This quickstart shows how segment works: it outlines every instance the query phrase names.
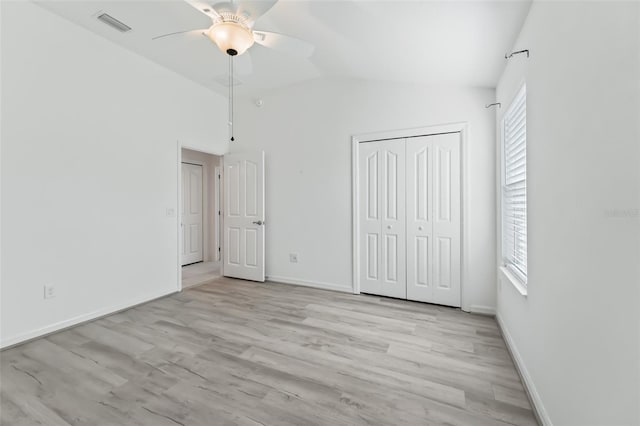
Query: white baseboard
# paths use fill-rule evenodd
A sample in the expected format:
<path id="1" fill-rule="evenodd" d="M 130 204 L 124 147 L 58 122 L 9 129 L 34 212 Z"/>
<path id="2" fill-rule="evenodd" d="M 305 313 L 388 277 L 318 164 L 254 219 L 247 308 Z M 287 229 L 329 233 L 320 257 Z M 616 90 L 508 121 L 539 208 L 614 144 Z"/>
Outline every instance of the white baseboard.
<path id="1" fill-rule="evenodd" d="M 270 281 L 280 283 L 296 285 L 321 289 L 342 292 L 349 293 L 353 293 L 352 287 L 329 283 L 318 282 L 314 281 L 301 280 L 292 278 L 279 276 L 275 276 L 271 275 L 266 277 L 267 281 Z"/>
<path id="2" fill-rule="evenodd" d="M 138 305 L 176 293 L 176 290 L 169 290 L 154 295 L 142 297 L 84 314 L 68 319 L 40 328 L 23 333 L 4 339 L 0 343 L 0 349 L 4 350 L 17 345 L 25 343 L 28 341 L 70 328 L 84 322 L 90 321 L 128 309 L 132 308 Z"/>
<path id="3" fill-rule="evenodd" d="M 468 311 L 472 313 L 495 316 L 496 312 L 496 311 L 495 307 L 480 305 L 470 305 L 468 309 L 470 309 Z"/>
<path id="4" fill-rule="evenodd" d="M 538 392 L 520 354 L 517 349 L 513 340 L 508 330 L 505 326 L 499 314 L 497 314 L 496 317 L 497 322 L 504 339 L 507 347 L 511 355 L 517 370 L 522 380 L 526 392 L 532 404 L 534 413 L 538 421 L 544 426 L 553 426 L 552 422 L 547 413 Z"/>

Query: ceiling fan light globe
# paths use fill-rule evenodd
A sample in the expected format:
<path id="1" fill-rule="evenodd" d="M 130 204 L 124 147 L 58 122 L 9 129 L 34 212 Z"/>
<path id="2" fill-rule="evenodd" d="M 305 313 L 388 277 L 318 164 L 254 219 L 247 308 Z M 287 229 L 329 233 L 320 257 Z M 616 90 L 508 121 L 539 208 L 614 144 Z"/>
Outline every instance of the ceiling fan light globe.
<path id="1" fill-rule="evenodd" d="M 207 34 L 211 41 L 213 41 L 224 54 L 231 54 L 228 52 L 236 52 L 237 56 L 243 54 L 247 49 L 253 45 L 254 41 L 254 36 L 250 29 L 236 22 L 220 22 L 213 25 L 209 30 Z"/>

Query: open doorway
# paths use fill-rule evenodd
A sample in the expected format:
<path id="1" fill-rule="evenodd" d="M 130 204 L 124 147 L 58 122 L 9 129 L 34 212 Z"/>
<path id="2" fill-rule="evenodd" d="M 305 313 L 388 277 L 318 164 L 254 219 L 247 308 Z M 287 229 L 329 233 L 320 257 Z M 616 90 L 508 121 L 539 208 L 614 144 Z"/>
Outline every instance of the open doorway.
<path id="1" fill-rule="evenodd" d="M 222 157 L 186 148 L 181 148 L 179 205 L 180 213 L 180 260 L 182 289 L 208 282 L 222 275 L 221 206 L 221 177 Z"/>

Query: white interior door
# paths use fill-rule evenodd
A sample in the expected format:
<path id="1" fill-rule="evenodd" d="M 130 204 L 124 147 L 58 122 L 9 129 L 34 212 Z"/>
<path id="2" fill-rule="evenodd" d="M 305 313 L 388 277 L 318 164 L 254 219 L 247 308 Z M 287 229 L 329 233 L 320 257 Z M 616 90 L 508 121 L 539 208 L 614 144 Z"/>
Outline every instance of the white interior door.
<path id="1" fill-rule="evenodd" d="M 264 192 L 264 152 L 257 153 L 245 153 L 224 155 L 224 225 L 223 272 L 224 276 L 264 282 L 265 278 L 265 242 L 264 205 L 265 201 Z"/>
<path id="2" fill-rule="evenodd" d="M 182 265 L 190 264 L 203 261 L 203 170 L 202 166 L 188 163 L 182 163 L 182 228 Z"/>
<path id="3" fill-rule="evenodd" d="M 360 284 L 362 292 L 406 299 L 405 234 L 405 140 L 390 140 L 364 143 L 360 145 L 359 167 L 360 197 L 359 203 L 360 227 Z"/>

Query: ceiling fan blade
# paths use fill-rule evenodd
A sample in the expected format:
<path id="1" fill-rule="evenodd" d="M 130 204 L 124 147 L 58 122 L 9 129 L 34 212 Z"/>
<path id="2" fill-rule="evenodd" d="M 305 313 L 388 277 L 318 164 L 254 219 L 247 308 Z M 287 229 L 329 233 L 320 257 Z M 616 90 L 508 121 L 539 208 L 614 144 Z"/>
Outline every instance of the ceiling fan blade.
<path id="1" fill-rule="evenodd" d="M 237 2 L 237 14 L 243 16 L 247 17 L 247 24 L 251 27 L 255 21 L 267 12 L 276 4 L 278 0 L 248 0 Z"/>
<path id="2" fill-rule="evenodd" d="M 214 8 L 214 7 L 208 4 L 204 1 L 192 0 L 183 0 L 187 3 L 196 9 L 208 16 L 214 21 L 220 18 L 219 14 Z"/>
<path id="3" fill-rule="evenodd" d="M 224 13 L 237 14 L 238 4 L 233 2 L 229 2 L 223 1 L 225 2 L 218 2 L 212 5 L 211 7 L 215 10 L 218 15 L 222 15 Z"/>
<path id="4" fill-rule="evenodd" d="M 239 75 L 251 75 L 253 68 L 252 59 L 248 51 L 243 54 L 234 57 L 235 64 L 235 69 Z"/>
<path id="5" fill-rule="evenodd" d="M 207 29 L 199 29 L 195 30 L 187 30 L 169 33 L 156 36 L 151 39 L 152 40 L 156 40 L 161 38 L 168 37 L 176 35 L 185 34 L 193 35 L 198 34 L 205 34 L 209 30 Z"/>
<path id="6" fill-rule="evenodd" d="M 293 37 L 271 32 L 261 31 L 253 31 L 255 42 L 269 48 L 283 52 L 293 56 L 307 58 L 311 57 L 316 47 L 305 41 Z"/>

